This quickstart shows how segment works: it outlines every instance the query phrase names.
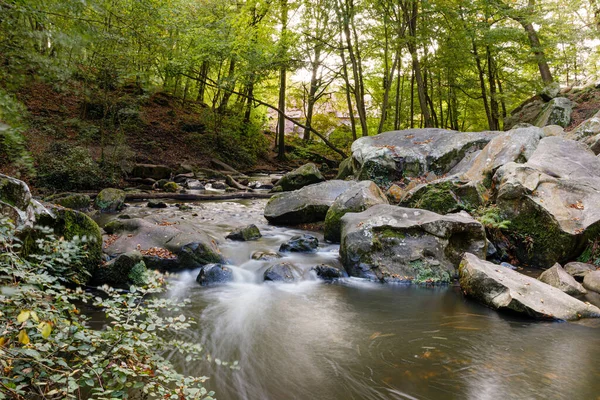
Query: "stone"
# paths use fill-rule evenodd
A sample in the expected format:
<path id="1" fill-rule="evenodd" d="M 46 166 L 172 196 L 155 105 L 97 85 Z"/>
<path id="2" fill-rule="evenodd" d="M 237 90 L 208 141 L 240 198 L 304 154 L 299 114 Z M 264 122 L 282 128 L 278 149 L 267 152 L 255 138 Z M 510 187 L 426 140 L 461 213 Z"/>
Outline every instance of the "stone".
<path id="1" fill-rule="evenodd" d="M 334 243 L 339 243 L 341 236 L 341 219 L 347 212 L 361 212 L 376 204 L 389 204 L 386 196 L 374 182 L 368 181 L 361 181 L 337 197 L 325 216 L 324 234 L 325 240 Z"/>
<path id="2" fill-rule="evenodd" d="M 563 137 L 565 134 L 564 128 L 558 125 L 548 125 L 542 128 L 542 130 L 546 137 L 555 136 Z"/>
<path id="3" fill-rule="evenodd" d="M 26 183 L 15 178 L 0 174 L 0 215 L 5 216 L 12 220 L 17 228 L 26 227 L 32 227 L 36 219 L 36 211 L 42 206 L 33 199 L 29 188 Z"/>
<path id="4" fill-rule="evenodd" d="M 572 276 L 577 280 L 582 281 L 586 274 L 597 269 L 595 266 L 591 264 L 580 262 L 571 262 L 566 264 L 564 268 L 567 273 Z"/>
<path id="5" fill-rule="evenodd" d="M 396 184 L 392 184 L 386 192 L 386 195 L 388 199 L 390 204 L 395 204 L 395 205 L 399 204 L 403 197 L 405 193 L 405 189 L 402 188 Z"/>
<path id="6" fill-rule="evenodd" d="M 556 263 L 563 263 L 577 258 L 590 240 L 596 238 L 600 232 L 600 210 L 597 206 L 600 202 L 600 160 L 582 143 L 558 137 L 549 137 L 541 140 L 536 150 L 525 164 L 509 163 L 499 168 L 493 179 L 496 190 L 495 201 L 502 219 L 511 221 L 506 233 L 513 245 L 515 255 L 521 263 L 547 269 Z"/>
<path id="7" fill-rule="evenodd" d="M 270 261 L 276 259 L 278 259 L 282 257 L 281 255 L 275 252 L 271 251 L 255 251 L 251 256 L 252 260 L 265 261 Z"/>
<path id="8" fill-rule="evenodd" d="M 338 267 L 333 266 L 324 264 L 320 264 L 311 268 L 310 271 L 314 272 L 318 278 L 329 281 L 342 278 L 347 277 L 347 273 L 342 269 Z"/>
<path id="9" fill-rule="evenodd" d="M 599 155 L 600 153 L 600 134 L 597 135 L 588 137 L 584 139 L 584 143 L 589 146 L 590 149 L 594 154 Z"/>
<path id="10" fill-rule="evenodd" d="M 88 210 L 91 204 L 91 200 L 89 196 L 84 194 L 74 193 L 63 193 L 61 194 L 54 195 L 45 199 L 45 201 L 54 204 L 64 207 L 76 210 Z"/>
<path id="11" fill-rule="evenodd" d="M 198 180 L 194 179 L 188 179 L 185 183 L 185 187 L 190 190 L 205 190 L 205 186 Z"/>
<path id="12" fill-rule="evenodd" d="M 168 206 L 165 202 L 153 200 L 152 200 L 147 203 L 147 207 L 150 208 L 161 209 L 168 208 Z"/>
<path id="13" fill-rule="evenodd" d="M 262 237 L 259 229 L 255 224 L 251 224 L 237 229 L 228 234 L 225 238 L 236 241 L 249 241 L 256 240 Z"/>
<path id="14" fill-rule="evenodd" d="M 559 95 L 561 91 L 560 84 L 557 82 L 553 82 L 543 88 L 539 94 L 541 98 L 545 101 L 550 101 L 555 98 Z"/>
<path id="15" fill-rule="evenodd" d="M 448 282 L 454 277 L 463 252 L 471 252 L 485 258 L 487 245 L 484 226 L 464 212 L 444 216 L 426 210 L 412 209 L 388 205 L 376 205 L 360 213 L 349 213 L 342 217 L 342 237 L 340 251 L 342 263 L 349 275 L 384 282 Z"/>
<path id="16" fill-rule="evenodd" d="M 574 129 L 566 134 L 566 138 L 579 141 L 582 141 L 590 137 L 600 134 L 600 116 L 597 115 L 589 119 L 584 121 L 580 124 Z"/>
<path id="17" fill-rule="evenodd" d="M 386 132 L 375 136 L 361 137 L 353 143 L 351 148 L 356 178 L 363 180 L 371 180 L 382 186 L 388 186 L 391 182 L 404 176 L 413 177 L 421 176 L 431 172 L 439 176 L 446 174 L 464 158 L 467 154 L 482 149 L 498 132 L 460 132 L 433 128 Z"/>
<path id="18" fill-rule="evenodd" d="M 591 291 L 598 293 L 600 293 L 600 270 L 595 270 L 597 271 L 592 271 L 586 274 L 583 280 L 583 287 Z"/>
<path id="19" fill-rule="evenodd" d="M 537 118 L 534 124 L 535 126 L 542 127 L 549 125 L 557 125 L 565 128 L 570 124 L 572 111 L 575 105 L 572 101 L 564 97 L 556 97 L 546 104 Z"/>
<path id="20" fill-rule="evenodd" d="M 473 254 L 465 253 L 459 267 L 459 280 L 462 291 L 468 296 L 496 310 L 510 312 L 537 319 L 552 320 L 577 320 L 581 318 L 600 317 L 600 309 L 592 305 L 580 301 L 556 288 L 538 280 L 480 259 Z"/>
<path id="21" fill-rule="evenodd" d="M 121 210 L 124 208 L 125 204 L 126 195 L 124 191 L 117 189 L 112 188 L 108 188 L 101 191 L 96 197 L 94 203 L 100 212 L 116 212 Z"/>
<path id="22" fill-rule="evenodd" d="M 354 173 L 352 157 L 348 157 L 341 162 L 338 169 L 338 173 L 335 179 L 338 179 L 343 180 L 348 178 L 353 177 Z"/>
<path id="23" fill-rule="evenodd" d="M 281 187 L 283 191 L 291 191 L 299 189 L 308 185 L 325 181 L 325 179 L 317 167 L 314 163 L 308 163 L 284 175 L 275 185 Z"/>
<path id="24" fill-rule="evenodd" d="M 290 252 L 307 253 L 316 252 L 319 244 L 318 238 L 308 234 L 303 234 L 294 236 L 286 242 L 282 243 L 279 249 L 280 252 Z"/>
<path id="25" fill-rule="evenodd" d="M 441 214 L 446 214 L 463 210 L 473 210 L 484 204 L 484 199 L 485 187 L 480 183 L 461 180 L 455 177 L 450 177 L 419 185 L 406 193 L 402 199 L 400 204 L 405 207 L 423 209 L 435 212 Z"/>
<path id="26" fill-rule="evenodd" d="M 208 264 L 201 268 L 196 280 L 201 286 L 211 286 L 224 284 L 233 281 L 233 270 L 229 266 L 221 264 Z"/>
<path id="27" fill-rule="evenodd" d="M 156 180 L 167 179 L 171 177 L 172 172 L 171 168 L 164 165 L 140 164 L 136 164 L 133 168 L 131 175 L 132 177 L 145 178 L 151 178 Z"/>
<path id="28" fill-rule="evenodd" d="M 168 182 L 164 184 L 162 188 L 165 192 L 171 193 L 175 193 L 179 190 L 179 186 L 177 183 L 173 182 Z"/>
<path id="29" fill-rule="evenodd" d="M 142 286 L 148 283 L 148 272 L 141 253 L 137 251 L 133 251 L 122 254 L 102 265 L 97 268 L 92 279 L 94 283 L 99 285 L 106 284 L 113 286 L 124 287 L 129 287 L 129 283 L 138 286 Z"/>
<path id="30" fill-rule="evenodd" d="M 296 266 L 288 262 L 281 262 L 270 267 L 265 271 L 263 275 L 264 281 L 291 283 L 297 281 L 300 275 L 300 272 Z"/>
<path id="31" fill-rule="evenodd" d="M 278 225 L 294 225 L 304 223 L 324 221 L 327 213 L 329 209 L 337 197 L 357 183 L 353 181 L 333 180 L 306 186 L 296 191 L 279 193 L 273 196 L 268 202 L 264 211 L 264 216 L 270 223 Z"/>
<path id="32" fill-rule="evenodd" d="M 504 122 L 504 130 L 510 130 L 518 126 L 517 125 L 525 123 L 533 125 L 537 117 L 538 117 L 546 103 L 539 96 L 535 96 L 522 103 L 521 105 L 511 112 Z"/>
<path id="33" fill-rule="evenodd" d="M 565 293 L 573 296 L 580 295 L 587 293 L 584 287 L 579 283 L 557 263 L 552 267 L 542 273 L 538 279 L 543 282 L 557 288 Z"/>

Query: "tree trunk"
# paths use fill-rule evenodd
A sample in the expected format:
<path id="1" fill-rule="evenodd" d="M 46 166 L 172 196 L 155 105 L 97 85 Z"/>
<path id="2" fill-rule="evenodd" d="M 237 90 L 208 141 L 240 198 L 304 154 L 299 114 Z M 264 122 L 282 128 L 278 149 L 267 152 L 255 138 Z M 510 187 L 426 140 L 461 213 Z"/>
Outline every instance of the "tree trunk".
<path id="1" fill-rule="evenodd" d="M 543 83 L 547 85 L 551 84 L 553 82 L 553 78 L 544 53 L 537 33 L 532 23 L 521 20 L 519 21 L 525 30 L 528 36 L 534 55 L 536 59 Z"/>
<path id="2" fill-rule="evenodd" d="M 278 118 L 278 158 L 281 162 L 286 159 L 285 152 L 285 120 L 282 114 L 285 114 L 286 98 L 286 64 L 284 61 L 287 51 L 286 37 L 288 20 L 288 4 L 287 0 L 281 0 L 281 21 L 282 25 L 281 36 L 281 62 L 282 62 L 279 73 L 279 98 L 278 107 L 281 112 Z"/>
<path id="3" fill-rule="evenodd" d="M 318 78 L 318 70 L 320 66 L 320 60 L 322 48 L 319 44 L 315 48 L 314 58 L 311 64 L 312 68 L 310 87 L 307 101 L 306 122 L 307 129 L 304 129 L 303 140 L 307 142 L 310 140 L 310 128 L 311 126 L 314 107 L 316 100 L 315 96 L 317 92 L 319 83 Z"/>
<path id="4" fill-rule="evenodd" d="M 490 95 L 490 103 L 491 119 L 490 130 L 500 130 L 499 121 L 499 105 L 497 99 L 496 87 L 496 83 L 495 76 L 496 76 L 494 59 L 491 53 L 490 46 L 486 46 L 486 50 L 488 73 L 488 79 Z"/>
<path id="5" fill-rule="evenodd" d="M 484 72 L 477 46 L 475 42 L 474 38 L 471 38 L 472 44 L 472 52 L 475 58 L 478 74 L 482 99 L 484 106 L 488 123 L 489 128 L 492 130 L 493 122 L 489 105 L 488 101 Z"/>
<path id="6" fill-rule="evenodd" d="M 228 74 L 225 85 L 226 89 L 223 94 L 219 107 L 218 112 L 223 113 L 227 108 L 228 104 L 232 91 L 235 86 L 235 79 L 234 79 L 236 63 L 236 57 L 232 56 L 230 60 Z"/>

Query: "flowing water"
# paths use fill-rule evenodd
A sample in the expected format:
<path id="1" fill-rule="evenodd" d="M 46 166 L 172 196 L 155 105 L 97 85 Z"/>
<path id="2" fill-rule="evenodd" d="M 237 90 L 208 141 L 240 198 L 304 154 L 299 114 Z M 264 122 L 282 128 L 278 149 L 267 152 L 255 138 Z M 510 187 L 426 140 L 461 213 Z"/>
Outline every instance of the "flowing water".
<path id="1" fill-rule="evenodd" d="M 202 288 L 195 281 L 198 270 L 180 273 L 168 296 L 191 298 L 192 306 L 187 309 L 187 316 L 195 318 L 199 324 L 180 338 L 196 343 L 200 342 L 213 358 L 239 362 L 239 369 L 231 369 L 216 362 L 184 362 L 175 353 L 169 355 L 181 371 L 188 374 L 209 376 L 206 386 L 217 393 L 217 399 L 573 399 L 600 399 L 600 322 L 593 320 L 576 323 L 541 323 L 499 314 L 463 297 L 458 287 L 387 286 L 351 278 L 330 284 L 316 280 L 307 270 L 320 263 L 338 264 L 338 246 L 322 245 L 316 254 L 298 254 L 283 258 L 306 270 L 305 280 L 295 284 L 262 283 L 262 273 L 271 262 L 251 260 L 252 251 L 276 251 L 281 243 L 301 231 L 268 225 L 261 215 L 266 201 L 253 201 L 198 203 L 193 205 L 195 211 L 151 210 L 141 206 L 130 207 L 126 212 L 132 215 L 161 213 L 170 218 L 192 218 L 220 239 L 234 227 L 252 223 L 259 225 L 264 237 L 257 241 L 241 243 L 221 240 L 220 249 L 234 266 L 235 282 L 220 287 Z"/>

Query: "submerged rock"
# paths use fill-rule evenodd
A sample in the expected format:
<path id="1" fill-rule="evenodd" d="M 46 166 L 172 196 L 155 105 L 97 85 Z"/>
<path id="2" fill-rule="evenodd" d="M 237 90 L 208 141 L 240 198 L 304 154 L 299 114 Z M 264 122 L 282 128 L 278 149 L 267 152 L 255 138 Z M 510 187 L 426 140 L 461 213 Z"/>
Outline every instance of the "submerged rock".
<path id="1" fill-rule="evenodd" d="M 325 181 L 325 179 L 317 167 L 314 163 L 308 163 L 286 174 L 277 182 L 275 187 L 280 187 L 284 191 L 291 191 L 299 189 L 308 185 Z"/>
<path id="2" fill-rule="evenodd" d="M 256 240 L 262 237 L 259 229 L 255 224 L 251 224 L 244 227 L 239 228 L 233 231 L 226 236 L 226 238 L 231 240 L 238 241 L 247 241 Z"/>
<path id="3" fill-rule="evenodd" d="M 350 276 L 355 276 L 387 282 L 401 281 L 426 282 L 449 282 L 456 274 L 456 269 L 464 252 L 472 252 L 484 258 L 486 254 L 486 239 L 484 227 L 477 221 L 464 212 L 444 216 L 425 210 L 411 209 L 388 205 L 376 205 L 361 213 L 348 213 L 342 219 L 342 236 L 340 254 L 343 265 Z"/>
<path id="4" fill-rule="evenodd" d="M 339 243 L 341 236 L 341 219 L 347 212 L 361 212 L 376 204 L 388 204 L 387 197 L 376 184 L 370 181 L 362 181 L 346 191 L 336 198 L 334 202 L 327 212 L 325 219 L 324 232 L 325 240 L 335 243 Z"/>
<path id="5" fill-rule="evenodd" d="M 201 286 L 211 286 L 215 285 L 224 284 L 233 281 L 233 272 L 231 268 L 226 265 L 220 264 L 208 264 L 201 268 L 196 280 Z"/>
<path id="6" fill-rule="evenodd" d="M 559 289 L 569 295 L 579 295 L 587 293 L 584 287 L 579 283 L 560 266 L 560 264 L 555 264 L 555 265 L 542 273 L 538 279 L 543 282 Z"/>
<path id="7" fill-rule="evenodd" d="M 307 186 L 295 191 L 276 194 L 269 200 L 265 208 L 264 216 L 270 223 L 282 225 L 287 224 L 293 225 L 297 224 L 322 221 L 325 219 L 327 212 L 337 197 L 356 184 L 356 182 L 350 181 L 333 180 Z"/>
<path id="8" fill-rule="evenodd" d="M 461 261 L 459 269 L 459 277 L 461 288 L 465 294 L 496 310 L 517 313 L 537 319 L 564 320 L 574 320 L 591 317 L 600 317 L 600 309 L 590 304 L 584 303 L 570 296 L 558 289 L 533 278 L 482 260 L 472 254 L 466 253 Z"/>
<path id="9" fill-rule="evenodd" d="M 147 207 L 150 208 L 161 209 L 168 208 L 168 206 L 165 202 L 161 201 L 158 201 L 152 200 L 147 203 Z"/>
<path id="10" fill-rule="evenodd" d="M 290 239 L 284 243 L 282 243 L 279 249 L 280 252 L 296 252 L 305 253 L 316 252 L 319 244 L 318 238 L 308 234 L 303 234 L 294 236 Z"/>
<path id="11" fill-rule="evenodd" d="M 482 149 L 497 133 L 493 132 L 459 132 L 433 128 L 386 132 L 378 135 L 359 138 L 353 143 L 351 148 L 356 177 L 362 180 L 371 180 L 379 184 L 385 184 L 403 176 L 415 177 L 431 172 L 440 175 L 446 174 L 455 166 L 469 153 Z"/>
<path id="12" fill-rule="evenodd" d="M 558 262 L 563 262 L 577 258 L 589 241 L 600 233 L 600 210 L 597 206 L 600 202 L 600 159 L 581 143 L 558 137 L 549 137 L 541 140 L 533 155 L 525 164 L 509 163 L 499 168 L 494 177 L 494 181 L 497 191 L 495 200 L 502 219 L 511 221 L 507 232 L 515 249 L 515 254 L 522 263 L 547 268 Z"/>
<path id="13" fill-rule="evenodd" d="M 271 251 L 257 251 L 253 253 L 252 253 L 251 257 L 253 260 L 264 261 L 269 261 L 283 257 L 281 255 L 275 252 Z"/>
<path id="14" fill-rule="evenodd" d="M 114 212 L 122 210 L 124 208 L 125 204 L 126 195 L 124 191 L 117 189 L 111 188 L 102 190 L 95 199 L 95 205 L 100 212 Z"/>
<path id="15" fill-rule="evenodd" d="M 263 273 L 264 281 L 283 282 L 288 283 L 295 282 L 300 274 L 296 266 L 290 263 L 286 262 L 282 262 L 274 265 L 270 267 Z"/>

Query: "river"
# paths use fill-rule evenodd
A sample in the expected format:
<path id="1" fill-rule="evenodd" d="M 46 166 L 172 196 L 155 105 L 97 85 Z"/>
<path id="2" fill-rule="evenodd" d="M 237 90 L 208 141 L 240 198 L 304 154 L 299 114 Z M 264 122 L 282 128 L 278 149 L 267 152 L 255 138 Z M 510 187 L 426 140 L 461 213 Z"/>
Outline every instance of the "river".
<path id="1" fill-rule="evenodd" d="M 596 320 L 568 323 L 535 322 L 497 313 L 464 297 L 456 285 L 438 287 L 383 285 L 353 278 L 327 284 L 306 273 L 306 280 L 294 284 L 262 283 L 262 273 L 270 262 L 250 260 L 254 251 L 276 251 L 281 243 L 302 231 L 268 225 L 262 214 L 266 200 L 246 200 L 239 201 L 192 203 L 192 210 L 180 211 L 174 207 L 162 210 L 152 210 L 136 204 L 124 211 L 133 216 L 159 213 L 170 220 L 189 217 L 220 239 L 222 253 L 234 266 L 235 283 L 206 289 L 194 282 L 198 271 L 186 271 L 175 277 L 168 295 L 177 298 L 190 298 L 193 304 L 184 312 L 199 323 L 179 338 L 203 345 L 214 361 L 186 362 L 175 353 L 167 354 L 184 374 L 209 376 L 206 386 L 220 399 L 329 399 L 333 400 L 372 399 L 600 399 L 600 323 Z M 317 254 L 297 254 L 281 259 L 292 262 L 306 271 L 320 263 L 337 264 L 339 246 L 322 244 Z M 226 241 L 223 236 L 234 228 L 253 222 L 261 229 L 264 238 L 250 242 Z M 238 361 L 239 369 L 225 367 L 213 359 Z"/>

